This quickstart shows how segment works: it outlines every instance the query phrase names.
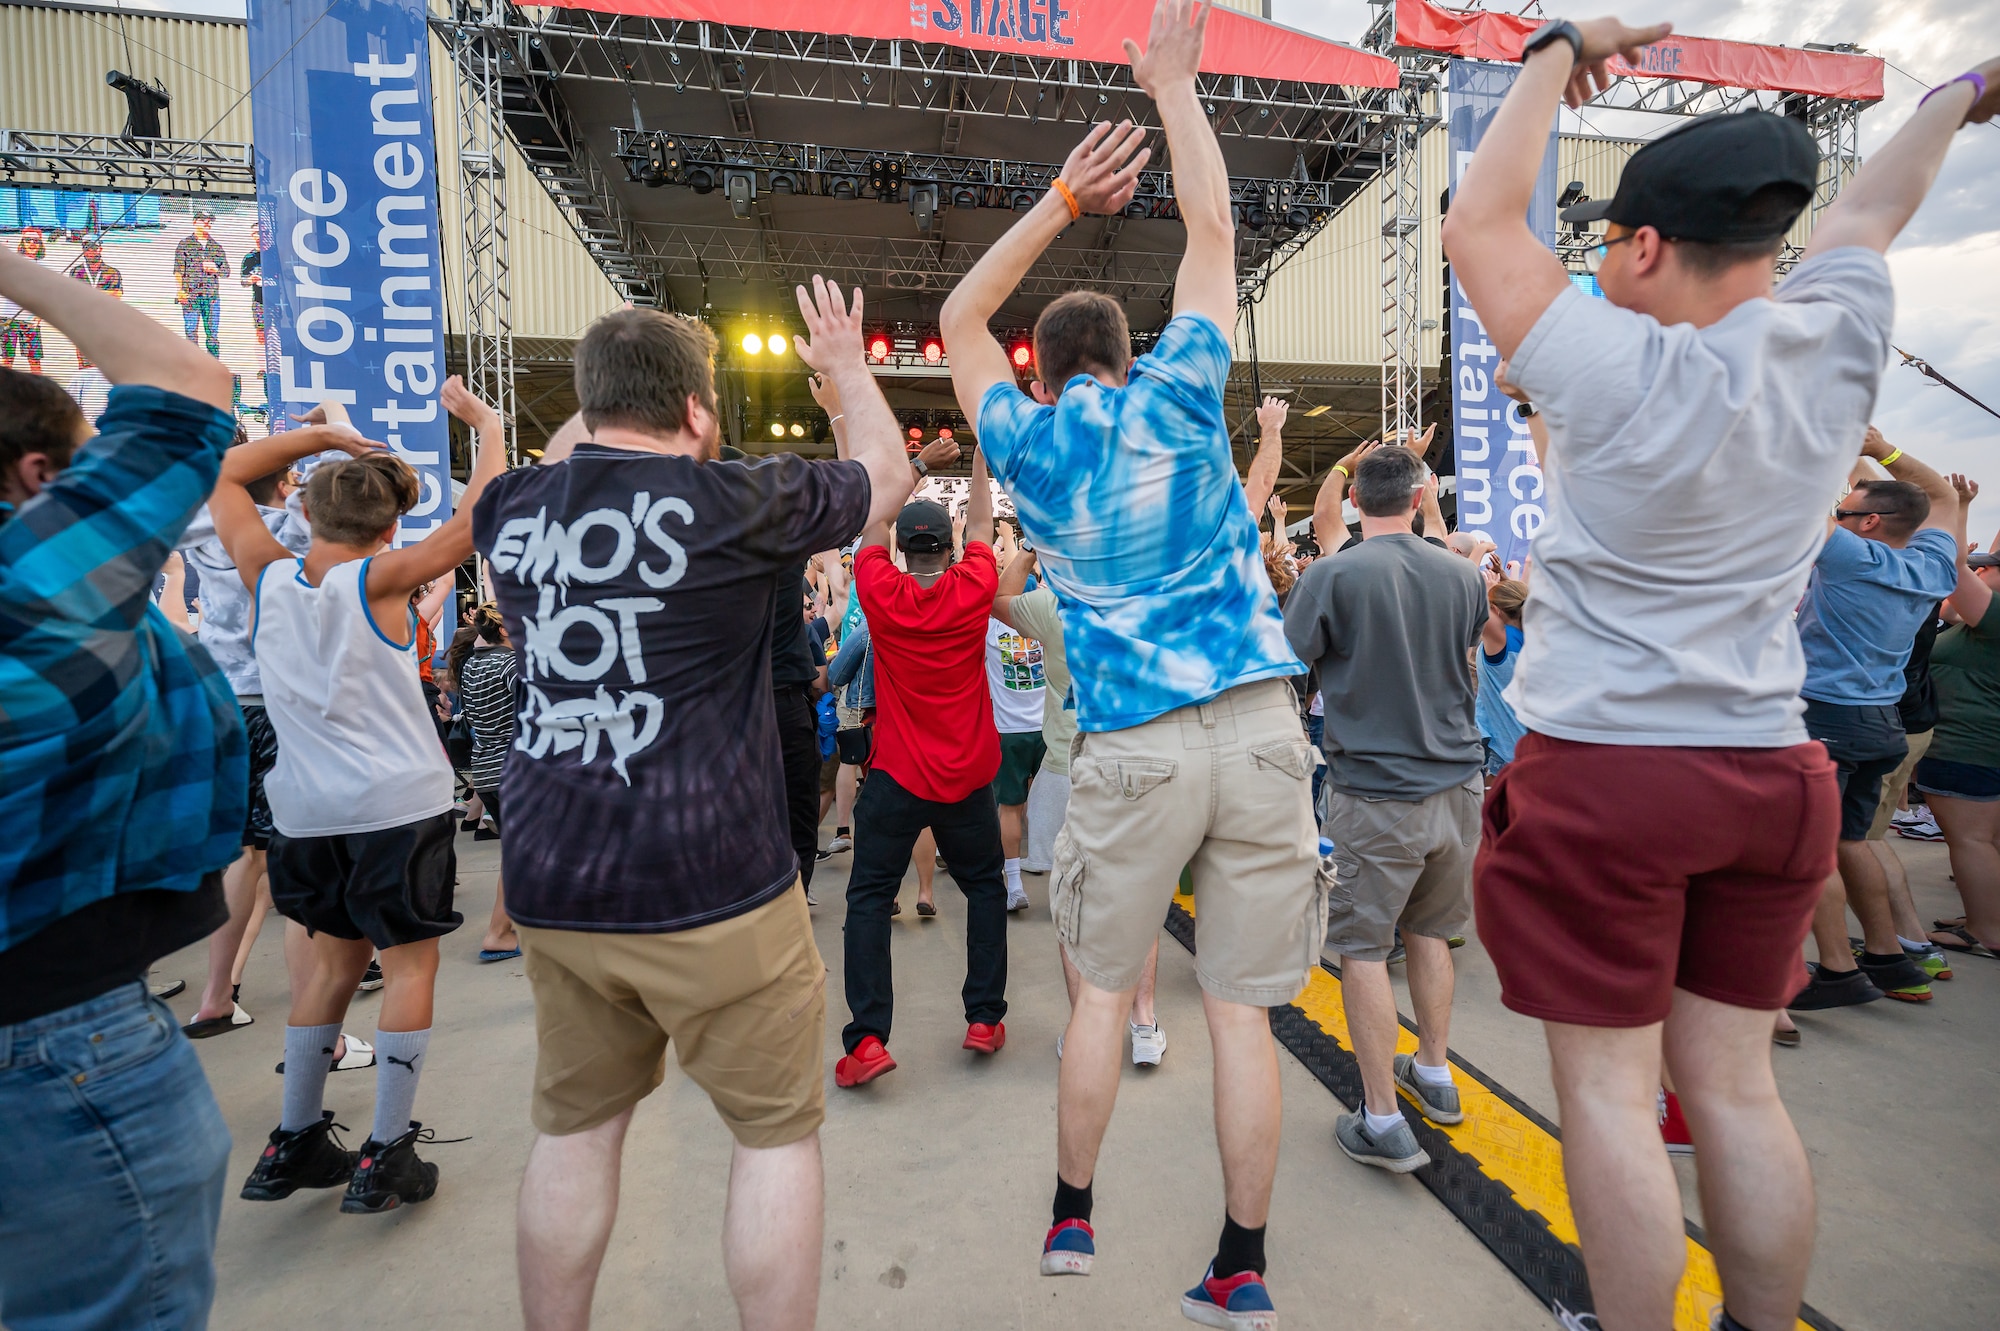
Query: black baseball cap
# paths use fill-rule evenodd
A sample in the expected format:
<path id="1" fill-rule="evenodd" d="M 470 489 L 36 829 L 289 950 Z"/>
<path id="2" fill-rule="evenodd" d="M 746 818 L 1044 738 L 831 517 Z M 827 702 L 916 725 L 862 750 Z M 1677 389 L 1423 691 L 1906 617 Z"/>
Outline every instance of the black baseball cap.
<path id="1" fill-rule="evenodd" d="M 1654 226 L 1664 238 L 1702 242 L 1761 241 L 1783 235 L 1812 199 L 1818 182 L 1819 152 L 1806 128 L 1796 119 L 1760 110 L 1701 116 L 1645 144 L 1627 161 L 1612 199 L 1584 201 L 1561 211 L 1563 222 L 1611 221 L 1629 227 Z M 1753 209 L 1750 200 L 1768 188 L 1772 192 Z"/>
<path id="2" fill-rule="evenodd" d="M 952 541 L 950 516 L 944 506 L 929 500 L 917 500 L 906 505 L 899 514 L 896 525 L 897 543 L 905 552 L 930 553 L 949 549 Z"/>

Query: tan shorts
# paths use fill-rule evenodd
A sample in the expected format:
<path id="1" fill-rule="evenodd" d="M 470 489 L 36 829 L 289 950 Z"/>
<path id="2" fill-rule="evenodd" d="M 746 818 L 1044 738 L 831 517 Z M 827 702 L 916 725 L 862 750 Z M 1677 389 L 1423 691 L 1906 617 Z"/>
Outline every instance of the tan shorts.
<path id="1" fill-rule="evenodd" d="M 782 1146 L 816 1132 L 824 1116 L 824 1029 L 826 968 L 816 947 L 803 892 L 795 889 L 746 914 L 707 926 L 666 934 L 592 932 L 518 926 L 536 1005 L 538 1054 L 530 1117 L 539 1131 L 556 1137 L 581 1132 L 618 1116 L 661 1084 L 669 1042 L 684 1072 L 705 1090 L 737 1141 L 753 1149 Z"/>
<path id="2" fill-rule="evenodd" d="M 1320 882 L 1310 786 L 1313 759 L 1289 682 L 1272 679 L 1238 687 L 1205 704 L 1186 707 L 1127 730 L 1079 733 L 1071 743 L 1069 809 L 1053 853 L 1051 908 L 1063 943 L 1084 979 L 1115 993 L 1134 987 L 1159 933 L 1182 868 L 1191 868 L 1196 902 L 1196 971 L 1203 989 L 1224 1000 L 1265 1007 L 1289 1002 L 1300 992 L 1317 958 L 1324 930 L 1326 885 Z"/>
<path id="3" fill-rule="evenodd" d="M 1867 834 L 1866 840 L 1884 840 L 1915 768 L 1930 746 L 1935 731 L 1927 731 L 1906 735 L 1908 751 L 1901 763 L 1883 782 L 1880 800 L 1872 823 Z"/>
<path id="4" fill-rule="evenodd" d="M 1330 903 L 1327 943 L 1342 956 L 1357 960 L 1384 961 L 1393 949 L 1398 927 L 1404 934 L 1442 939 L 1462 928 L 1471 917 L 1471 875 L 1480 837 L 1483 788 L 1478 775 L 1469 782 L 1412 802 L 1330 791 L 1327 834 L 1334 842 L 1335 879 Z"/>

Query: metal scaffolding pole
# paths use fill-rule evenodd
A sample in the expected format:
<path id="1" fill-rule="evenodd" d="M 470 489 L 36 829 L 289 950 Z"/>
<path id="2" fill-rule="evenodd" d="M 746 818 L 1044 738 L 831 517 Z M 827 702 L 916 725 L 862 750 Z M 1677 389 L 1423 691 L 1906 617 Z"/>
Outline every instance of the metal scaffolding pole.
<path id="1" fill-rule="evenodd" d="M 1383 439 L 1400 438 L 1403 432 L 1421 430 L 1420 297 L 1422 266 L 1422 207 L 1421 122 L 1413 118 L 1391 124 L 1385 138 L 1386 151 L 1381 187 L 1381 406 Z"/>
<path id="2" fill-rule="evenodd" d="M 502 44 L 470 38 L 467 27 L 504 24 L 504 0 L 452 0 L 453 19 L 460 26 L 450 34 L 456 77 L 455 81 L 463 259 L 463 334 L 465 342 L 465 379 L 468 390 L 497 409 L 505 430 L 510 463 L 519 461 L 515 420 L 513 345 L 505 158 L 508 139 L 502 114 L 501 71 Z"/>

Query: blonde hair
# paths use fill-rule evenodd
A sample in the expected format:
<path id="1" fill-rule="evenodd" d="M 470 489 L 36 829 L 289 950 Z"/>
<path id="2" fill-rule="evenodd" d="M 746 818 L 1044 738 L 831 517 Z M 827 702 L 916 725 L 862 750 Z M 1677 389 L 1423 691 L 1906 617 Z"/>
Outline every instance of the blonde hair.
<path id="1" fill-rule="evenodd" d="M 345 546 L 362 546 L 375 542 L 421 499 L 421 486 L 417 475 L 407 462 L 392 453 L 379 452 L 322 464 L 314 469 L 306 484 L 304 498 L 314 538 Z"/>
<path id="2" fill-rule="evenodd" d="M 1518 580 L 1503 579 L 1488 589 L 1487 596 L 1490 607 L 1510 623 L 1518 624 L 1521 618 L 1522 608 L 1528 595 L 1528 585 Z"/>
<path id="3" fill-rule="evenodd" d="M 1287 547 L 1267 542 L 1264 551 L 1264 563 L 1274 591 L 1280 597 L 1286 595 L 1296 581 L 1296 576 L 1288 561 Z"/>

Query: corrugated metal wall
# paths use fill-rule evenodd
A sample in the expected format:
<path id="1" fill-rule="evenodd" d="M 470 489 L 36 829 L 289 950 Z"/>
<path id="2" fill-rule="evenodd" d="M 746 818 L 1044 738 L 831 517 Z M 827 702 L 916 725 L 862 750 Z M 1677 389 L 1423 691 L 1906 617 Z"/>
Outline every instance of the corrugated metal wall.
<path id="1" fill-rule="evenodd" d="M 111 67 L 164 82 L 173 94 L 170 132 L 176 137 L 245 142 L 251 139 L 246 31 L 242 25 L 140 17 L 0 4 L 0 127 L 26 130 L 117 133 L 124 124 L 124 99 L 102 82 Z M 574 338 L 594 318 L 618 305 L 618 298 L 525 165 L 510 150 L 508 167 L 514 332 L 520 336 Z M 441 220 L 446 276 L 452 290 L 451 326 L 459 326 L 457 298 L 462 246 L 455 172 L 450 169 L 456 120 L 449 61 L 441 44 L 432 43 L 436 119 L 442 159 Z"/>

